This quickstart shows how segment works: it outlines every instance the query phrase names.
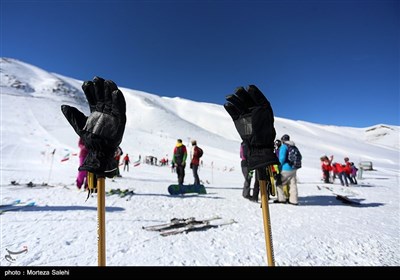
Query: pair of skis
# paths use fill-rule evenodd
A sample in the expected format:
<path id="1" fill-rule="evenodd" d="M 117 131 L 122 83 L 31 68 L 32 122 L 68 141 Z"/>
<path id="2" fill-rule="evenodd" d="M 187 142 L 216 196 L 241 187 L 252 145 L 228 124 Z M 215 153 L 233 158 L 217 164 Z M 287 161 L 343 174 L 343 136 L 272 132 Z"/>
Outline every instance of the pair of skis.
<path id="1" fill-rule="evenodd" d="M 117 195 L 122 198 L 127 197 L 129 199 L 135 194 L 133 190 L 125 189 L 124 190 L 118 189 L 111 189 L 110 191 L 106 192 L 106 196 L 115 195 Z"/>
<path id="2" fill-rule="evenodd" d="M 0 205 L 0 215 L 8 211 L 14 211 L 19 210 L 26 207 L 34 206 L 35 204 L 35 202 L 21 202 L 21 200 L 16 200 L 10 203 Z"/>
<path id="3" fill-rule="evenodd" d="M 221 226 L 236 223 L 233 219 L 229 221 L 215 224 L 211 224 L 211 221 L 218 220 L 222 218 L 218 216 L 207 219 L 197 220 L 193 217 L 185 219 L 181 219 L 175 218 L 168 223 L 150 226 L 143 226 L 142 228 L 149 231 L 159 231 L 161 236 L 166 236 L 179 234 L 183 233 L 187 233 L 193 231 L 197 231 L 206 230 L 212 228 L 217 228 Z"/>

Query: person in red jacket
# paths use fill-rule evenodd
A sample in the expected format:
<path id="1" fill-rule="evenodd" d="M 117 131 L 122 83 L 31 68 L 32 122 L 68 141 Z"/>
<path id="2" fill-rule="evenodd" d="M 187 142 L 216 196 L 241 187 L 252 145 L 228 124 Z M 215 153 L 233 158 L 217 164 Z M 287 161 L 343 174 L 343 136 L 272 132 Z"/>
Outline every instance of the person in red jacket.
<path id="1" fill-rule="evenodd" d="M 345 173 L 345 177 L 349 180 L 350 184 L 355 184 L 355 183 L 351 176 L 352 172 L 352 169 L 351 162 L 350 162 L 348 157 L 345 157 L 344 159 L 345 163 L 345 167 L 344 169 Z"/>
<path id="2" fill-rule="evenodd" d="M 198 146 L 197 147 L 197 142 L 196 140 L 192 140 L 191 142 L 192 146 L 192 150 L 191 154 L 192 158 L 190 164 L 190 168 L 192 169 L 194 178 L 194 185 L 200 185 L 200 181 L 198 173 L 198 171 L 200 160 L 201 153 Z"/>
<path id="3" fill-rule="evenodd" d="M 332 166 L 331 164 L 333 159 L 333 155 L 329 158 L 325 155 L 320 158 L 321 162 L 321 167 L 323 174 L 323 178 L 325 183 L 330 183 L 330 173 L 332 170 Z"/>
<path id="4" fill-rule="evenodd" d="M 333 163 L 333 165 L 332 165 L 334 173 L 338 175 L 340 181 L 342 186 L 346 185 L 347 187 L 348 185 L 348 183 L 347 178 L 345 174 L 345 165 L 339 164 L 341 163 Z"/>
<path id="5" fill-rule="evenodd" d="M 124 170 L 125 172 L 125 167 L 129 173 L 129 166 L 130 160 L 128 155 L 127 153 L 123 159 L 124 167 L 123 171 Z"/>

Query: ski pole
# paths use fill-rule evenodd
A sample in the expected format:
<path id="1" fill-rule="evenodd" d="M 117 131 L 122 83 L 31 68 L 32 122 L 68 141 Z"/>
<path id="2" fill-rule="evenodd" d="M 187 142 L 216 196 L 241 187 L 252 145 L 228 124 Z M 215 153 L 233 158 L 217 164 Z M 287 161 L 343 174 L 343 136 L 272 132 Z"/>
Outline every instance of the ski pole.
<path id="1" fill-rule="evenodd" d="M 259 183 L 261 191 L 261 198 L 262 210 L 264 229 L 266 244 L 266 249 L 268 264 L 268 266 L 275 266 L 273 251 L 272 235 L 270 218 L 269 211 L 268 198 L 267 181 L 266 169 L 264 168 L 260 168 L 257 170 L 259 177 Z"/>
<path id="2" fill-rule="evenodd" d="M 106 262 L 105 235 L 105 177 L 98 177 L 96 182 L 96 177 L 94 173 L 89 172 L 87 173 L 89 192 L 88 197 L 93 192 L 97 191 L 97 198 L 98 196 L 97 203 L 97 213 L 98 211 L 97 222 L 98 254 L 98 266 L 106 266 Z"/>
<path id="3" fill-rule="evenodd" d="M 97 180 L 97 186 L 98 208 L 98 266 L 106 266 L 106 249 L 105 226 L 105 178 L 100 176 Z"/>
<path id="4" fill-rule="evenodd" d="M 50 154 L 52 154 L 52 158 L 50 167 L 48 179 L 47 183 L 48 185 L 50 180 L 52 169 L 54 159 L 54 155 L 56 150 L 55 148 L 52 153 Z"/>

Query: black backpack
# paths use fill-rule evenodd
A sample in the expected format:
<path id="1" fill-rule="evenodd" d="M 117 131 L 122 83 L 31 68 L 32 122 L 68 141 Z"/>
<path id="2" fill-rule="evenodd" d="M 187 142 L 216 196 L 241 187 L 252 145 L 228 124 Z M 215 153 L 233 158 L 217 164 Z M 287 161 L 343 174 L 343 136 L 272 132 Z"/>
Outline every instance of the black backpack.
<path id="1" fill-rule="evenodd" d="M 297 147 L 292 145 L 286 144 L 288 148 L 287 155 L 287 161 L 289 165 L 293 168 L 298 169 L 302 167 L 302 156 L 298 148 Z"/>
<path id="2" fill-rule="evenodd" d="M 202 157 L 203 153 L 203 150 L 199 147 L 197 145 L 198 151 L 198 156 L 199 158 Z"/>

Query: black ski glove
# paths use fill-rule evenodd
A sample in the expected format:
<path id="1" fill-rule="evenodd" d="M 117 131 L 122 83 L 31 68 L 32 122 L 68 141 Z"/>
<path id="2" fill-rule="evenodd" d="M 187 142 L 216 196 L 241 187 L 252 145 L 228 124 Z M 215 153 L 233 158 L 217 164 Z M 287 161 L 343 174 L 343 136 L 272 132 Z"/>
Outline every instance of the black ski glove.
<path id="1" fill-rule="evenodd" d="M 61 105 L 61 110 L 77 134 L 82 138 L 85 145 L 89 152 L 83 164 L 79 169 L 80 171 L 85 170 L 93 173 L 101 177 L 107 177 L 111 178 L 115 176 L 118 168 L 118 163 L 115 159 L 115 153 L 122 140 L 125 128 L 126 120 L 126 105 L 124 97 L 122 93 L 114 82 L 110 80 L 105 80 L 99 77 L 95 77 L 92 81 L 86 81 L 81 85 L 89 104 L 91 114 L 87 117 L 81 112 L 77 108 L 66 105 Z"/>
<path id="2" fill-rule="evenodd" d="M 249 148 L 248 154 L 246 156 L 248 162 L 248 166 L 251 170 L 268 166 L 268 165 L 280 163 L 274 152 L 274 141 L 276 136 L 276 132 L 274 126 L 274 117 L 272 108 L 269 102 L 260 90 L 254 85 L 250 85 L 247 89 L 240 87 L 236 89 L 235 93 L 226 97 L 227 102 L 223 106 L 233 119 L 236 128 L 240 136 Z"/>

